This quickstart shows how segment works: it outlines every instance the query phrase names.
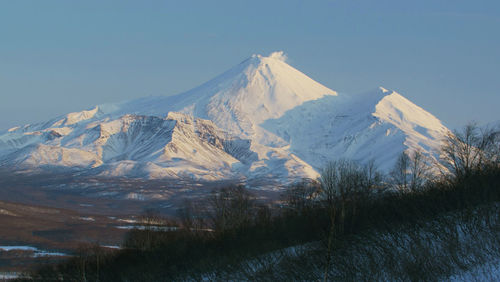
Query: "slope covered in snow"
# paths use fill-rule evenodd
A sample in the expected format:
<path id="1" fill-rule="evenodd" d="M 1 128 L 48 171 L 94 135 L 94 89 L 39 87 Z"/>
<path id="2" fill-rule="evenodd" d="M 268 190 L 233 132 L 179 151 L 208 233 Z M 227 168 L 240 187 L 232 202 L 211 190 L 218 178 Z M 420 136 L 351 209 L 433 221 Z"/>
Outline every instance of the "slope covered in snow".
<path id="1" fill-rule="evenodd" d="M 169 112 L 166 118 L 152 116 L 124 115 L 116 119 L 107 118 L 97 121 L 87 121 L 79 126 L 67 127 L 50 127 L 36 131 L 26 131 L 22 129 L 12 130 L 1 137 L 0 143 L 3 153 L 0 159 L 0 165 L 21 168 L 45 168 L 62 167 L 84 169 L 91 173 L 106 176 L 120 176 L 154 178 L 184 178 L 210 180 L 245 177 L 245 172 L 249 171 L 255 176 L 264 176 L 279 175 L 286 178 L 296 176 L 309 177 L 314 176 L 314 170 L 308 165 L 296 160 L 281 150 L 264 146 L 255 146 L 268 157 L 261 161 L 256 153 L 250 149 L 251 141 L 231 135 L 220 129 L 210 121 L 196 118 L 182 113 Z"/>
<path id="2" fill-rule="evenodd" d="M 266 144 L 271 137 L 258 125 L 266 120 L 280 117 L 287 111 L 307 101 L 318 99 L 327 95 L 337 95 L 336 92 L 320 84 L 284 62 L 282 52 L 276 52 L 267 57 L 255 54 L 238 65 L 206 83 L 189 91 L 173 96 L 148 97 L 116 104 L 98 106 L 102 111 L 111 116 L 118 116 L 131 113 L 145 115 L 164 116 L 171 111 L 180 112 L 201 118 L 211 120 L 217 125 L 230 133 L 245 136 Z"/>
<path id="3" fill-rule="evenodd" d="M 285 180 L 304 177 L 317 177 L 319 169 L 330 159 L 349 158 L 363 162 L 373 158 L 384 171 L 392 167 L 396 157 L 402 150 L 420 150 L 434 158 L 447 130 L 438 119 L 397 93 L 381 88 L 363 94 L 353 95 L 338 93 L 318 83 L 286 63 L 282 52 L 276 52 L 268 56 L 254 55 L 217 77 L 187 92 L 172 96 L 147 97 L 118 103 L 100 105 L 89 110 L 68 114 L 46 122 L 14 128 L 0 134 L 0 158 L 2 166 L 33 167 L 69 167 L 110 176 L 147 177 L 151 178 L 180 177 L 200 178 L 210 180 L 232 178 L 246 178 L 271 177 Z"/>
<path id="4" fill-rule="evenodd" d="M 289 143 L 292 151 L 309 163 L 316 167 L 321 167 L 329 160 L 341 158 L 353 159 L 362 163 L 372 159 L 376 161 L 379 167 L 386 171 L 393 167 L 394 161 L 401 152 L 407 150 L 418 150 L 423 152 L 433 159 L 437 158 L 442 139 L 448 130 L 438 119 L 397 93 L 383 88 L 379 88 L 370 92 L 354 95 L 340 94 L 336 96 L 330 96 L 306 103 L 288 112 L 281 118 L 267 121 L 261 126 L 281 137 L 283 141 Z"/>

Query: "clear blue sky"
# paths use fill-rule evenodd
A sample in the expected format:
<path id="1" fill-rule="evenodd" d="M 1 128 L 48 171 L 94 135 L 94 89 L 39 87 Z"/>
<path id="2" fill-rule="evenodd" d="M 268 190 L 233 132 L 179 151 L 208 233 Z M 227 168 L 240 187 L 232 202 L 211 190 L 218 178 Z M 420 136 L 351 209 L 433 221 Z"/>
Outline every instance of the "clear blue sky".
<path id="1" fill-rule="evenodd" d="M 453 129 L 472 119 L 482 123 L 500 120 L 500 1 L 440 0 L 406 1 L 399 0 L 265 1 L 88 1 L 18 1 L 0 0 L 0 130 L 16 125 L 45 120 L 69 112 L 85 109 L 97 104 L 123 100 L 149 95 L 171 95 L 190 89 L 210 79 L 255 53 L 266 54 L 278 50 L 286 51 L 290 64 L 328 87 L 341 92 L 360 92 L 383 86 L 397 91 L 438 117 Z"/>

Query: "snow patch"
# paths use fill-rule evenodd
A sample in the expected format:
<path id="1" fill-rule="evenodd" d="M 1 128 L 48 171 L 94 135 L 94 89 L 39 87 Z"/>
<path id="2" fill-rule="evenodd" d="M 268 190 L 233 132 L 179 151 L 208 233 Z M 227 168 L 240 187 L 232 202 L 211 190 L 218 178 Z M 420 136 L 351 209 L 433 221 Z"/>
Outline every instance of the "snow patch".
<path id="1" fill-rule="evenodd" d="M 68 254 L 57 252 L 52 252 L 38 249 L 38 248 L 30 246 L 0 246 L 0 251 L 4 251 L 8 252 L 13 251 L 21 251 L 32 252 L 34 253 L 30 256 L 36 258 L 40 257 L 61 256 L 68 256 Z"/>
<path id="2" fill-rule="evenodd" d="M 284 52 L 282 51 L 275 51 L 277 52 L 272 52 L 269 56 L 269 58 L 276 59 L 283 62 L 286 62 L 288 58 Z"/>

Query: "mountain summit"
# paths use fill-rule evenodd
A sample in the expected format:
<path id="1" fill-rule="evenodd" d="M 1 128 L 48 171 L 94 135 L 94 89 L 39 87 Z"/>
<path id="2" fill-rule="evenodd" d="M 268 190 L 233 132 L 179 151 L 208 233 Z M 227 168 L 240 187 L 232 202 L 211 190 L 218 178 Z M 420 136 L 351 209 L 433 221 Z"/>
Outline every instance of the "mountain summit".
<path id="1" fill-rule="evenodd" d="M 254 55 L 215 78 L 189 91 L 173 96 L 148 97 L 117 103 L 100 105 L 89 110 L 65 115 L 46 122 L 14 128 L 0 134 L 0 165 L 25 169 L 52 169 L 62 167 L 99 175 L 156 178 L 183 178 L 212 180 L 233 178 L 246 179 L 270 177 L 284 181 L 305 177 L 317 178 L 319 169 L 330 159 L 349 158 L 362 162 L 374 159 L 384 171 L 390 169 L 401 152 L 405 150 L 420 150 L 431 158 L 435 158 L 442 139 L 448 130 L 438 119 L 397 93 L 383 88 L 356 95 L 338 93 L 320 84 L 286 63 L 284 52 L 275 52 L 268 56 Z"/>
<path id="2" fill-rule="evenodd" d="M 337 93 L 315 81 L 286 63 L 282 52 L 274 52 L 268 57 L 253 55 L 241 63 L 213 79 L 189 91 L 174 96 L 146 98 L 123 103 L 118 106 L 110 106 L 111 110 L 107 112 L 116 116 L 132 112 L 149 115 L 165 116 L 170 111 L 180 112 L 201 118 L 211 120 L 217 125 L 231 133 L 248 137 L 265 137 L 258 125 L 268 119 L 281 117 L 285 112 L 308 101 L 319 99 L 327 95 L 337 95 Z"/>

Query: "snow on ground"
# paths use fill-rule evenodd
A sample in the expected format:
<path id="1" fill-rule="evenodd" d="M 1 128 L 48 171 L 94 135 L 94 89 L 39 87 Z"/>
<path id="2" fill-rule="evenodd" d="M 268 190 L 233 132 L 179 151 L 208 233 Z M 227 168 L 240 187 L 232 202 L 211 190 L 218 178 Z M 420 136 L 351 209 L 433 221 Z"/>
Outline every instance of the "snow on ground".
<path id="1" fill-rule="evenodd" d="M 132 230 L 133 229 L 144 230 L 149 229 L 147 230 L 162 231 L 174 231 L 178 230 L 178 227 L 161 226 L 141 225 L 127 225 L 125 226 L 115 226 L 115 228 L 120 229 Z"/>
<path id="2" fill-rule="evenodd" d="M 0 246 L 0 250 L 3 251 L 12 251 L 16 250 L 27 251 L 37 251 L 38 249 L 34 247 L 28 246 Z"/>
<path id="3" fill-rule="evenodd" d="M 16 272 L 0 272 L 0 280 L 9 280 L 18 278 L 20 274 Z"/>
<path id="4" fill-rule="evenodd" d="M 433 220 L 384 229 L 375 230 L 343 238 L 343 243 L 332 252 L 329 276 L 332 281 L 449 281 L 500 281 L 500 264 L 498 242 L 498 214 L 500 206 L 496 204 L 476 209 L 447 213 Z M 323 280 L 326 255 L 326 242 L 318 241 L 286 248 L 246 259 L 232 265 L 214 263 L 213 270 L 200 274 L 201 279 L 208 281 L 217 280 L 247 280 L 284 281 Z"/>
<path id="5" fill-rule="evenodd" d="M 500 281 L 500 258 L 485 264 L 479 265 L 470 270 L 459 273 L 450 277 L 447 281 L 451 281 L 455 282 L 462 281 L 466 282 L 473 281 Z"/>
<path id="6" fill-rule="evenodd" d="M 41 250 L 35 247 L 29 246 L 0 246 L 0 251 L 6 251 L 4 252 L 15 251 L 22 251 L 33 252 L 32 257 L 39 257 L 58 256 L 67 256 L 69 255 L 64 253 L 58 252 L 54 252 L 43 250 Z"/>
<path id="7" fill-rule="evenodd" d="M 121 247 L 116 245 L 102 245 L 101 247 L 105 248 L 114 249 L 121 249 Z"/>

